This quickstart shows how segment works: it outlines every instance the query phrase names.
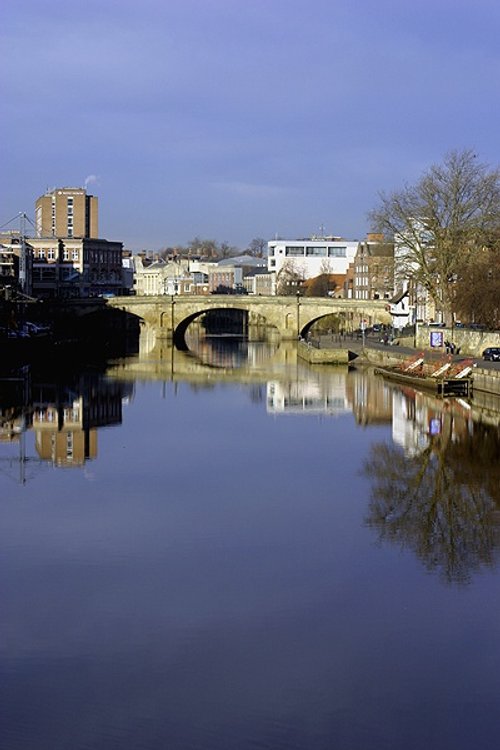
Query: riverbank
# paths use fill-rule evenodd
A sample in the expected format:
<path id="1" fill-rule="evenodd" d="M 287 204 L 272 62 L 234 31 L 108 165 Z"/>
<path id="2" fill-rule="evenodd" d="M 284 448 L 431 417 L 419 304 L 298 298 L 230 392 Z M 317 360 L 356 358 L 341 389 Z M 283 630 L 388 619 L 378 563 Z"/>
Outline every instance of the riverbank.
<path id="1" fill-rule="evenodd" d="M 389 367 L 397 365 L 418 353 L 418 349 L 402 346 L 382 347 L 368 344 L 364 346 L 358 341 L 347 341 L 332 345 L 318 347 L 310 343 L 299 341 L 298 346 L 298 356 L 311 364 L 346 364 L 351 363 L 357 366 L 368 366 Z M 498 396 L 500 395 L 500 367 L 484 367 L 480 361 L 475 361 L 473 373 L 474 389 L 480 391 Z M 439 352 L 423 350 L 424 361 L 434 361 L 443 355 Z M 458 362 L 465 357 L 456 356 L 452 359 Z"/>
<path id="2" fill-rule="evenodd" d="M 410 356 L 415 354 L 419 351 L 414 349 L 395 347 L 389 347 L 382 349 L 373 348 L 368 346 L 363 349 L 356 360 L 356 364 L 364 364 L 377 365 L 382 367 L 393 366 L 399 364 Z M 478 390 L 498 396 L 500 393 L 500 368 L 487 368 L 482 366 L 481 362 L 474 362 L 473 376 L 474 390 Z M 430 361 L 438 359 L 440 355 L 434 352 L 430 352 L 423 350 L 424 361 Z M 465 358 L 455 356 L 453 360 L 458 361 Z"/>

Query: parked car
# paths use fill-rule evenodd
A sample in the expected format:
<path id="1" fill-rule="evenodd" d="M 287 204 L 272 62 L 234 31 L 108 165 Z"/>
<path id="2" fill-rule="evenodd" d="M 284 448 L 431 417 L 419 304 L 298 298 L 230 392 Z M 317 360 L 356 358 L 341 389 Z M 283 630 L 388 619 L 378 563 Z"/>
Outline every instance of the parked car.
<path id="1" fill-rule="evenodd" d="M 500 347 L 489 347 L 484 350 L 482 354 L 483 360 L 490 361 L 500 361 Z"/>

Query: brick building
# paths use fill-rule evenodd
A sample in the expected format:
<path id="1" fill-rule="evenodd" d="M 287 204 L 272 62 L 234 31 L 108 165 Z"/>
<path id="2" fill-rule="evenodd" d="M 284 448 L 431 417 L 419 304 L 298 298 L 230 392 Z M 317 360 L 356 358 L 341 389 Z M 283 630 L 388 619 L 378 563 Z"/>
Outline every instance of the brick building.
<path id="1" fill-rule="evenodd" d="M 98 198 L 87 194 L 85 188 L 67 188 L 56 188 L 39 197 L 35 204 L 35 224 L 37 237 L 98 238 Z"/>
<path id="2" fill-rule="evenodd" d="M 360 242 L 354 260 L 353 289 L 353 298 L 362 300 L 389 299 L 394 295 L 394 244 L 385 242 L 382 235 L 370 233 L 364 241 Z"/>

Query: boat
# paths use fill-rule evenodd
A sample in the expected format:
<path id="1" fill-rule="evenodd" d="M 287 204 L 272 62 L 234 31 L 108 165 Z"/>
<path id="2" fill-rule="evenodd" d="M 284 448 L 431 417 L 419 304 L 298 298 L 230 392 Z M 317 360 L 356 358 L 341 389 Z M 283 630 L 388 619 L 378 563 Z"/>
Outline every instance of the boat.
<path id="1" fill-rule="evenodd" d="M 472 373 L 474 364 L 472 359 L 464 359 L 456 362 L 449 358 L 435 362 L 425 362 L 423 352 L 397 366 L 375 368 L 375 373 L 393 381 L 430 391 L 441 397 L 471 397 L 473 392 L 473 382 Z"/>

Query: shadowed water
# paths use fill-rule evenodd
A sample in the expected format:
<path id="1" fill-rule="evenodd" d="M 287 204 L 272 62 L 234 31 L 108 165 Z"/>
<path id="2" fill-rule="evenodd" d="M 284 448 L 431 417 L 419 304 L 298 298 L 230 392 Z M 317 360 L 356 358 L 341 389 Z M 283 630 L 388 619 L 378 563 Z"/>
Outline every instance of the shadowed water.
<path id="1" fill-rule="evenodd" d="M 257 748 L 315 750 L 497 748 L 500 676 L 498 538 L 500 440 L 497 416 L 478 402 L 444 401 L 389 385 L 369 372 L 329 367 L 309 368 L 291 347 L 225 343 L 205 345 L 194 356 L 157 345 L 134 360 L 114 363 L 106 372 L 69 372 L 50 381 L 49 373 L 30 370 L 0 384 L 0 556 L 2 607 L 0 615 L 1 689 L 0 745 L 11 750 L 164 750 L 253 750 Z"/>

